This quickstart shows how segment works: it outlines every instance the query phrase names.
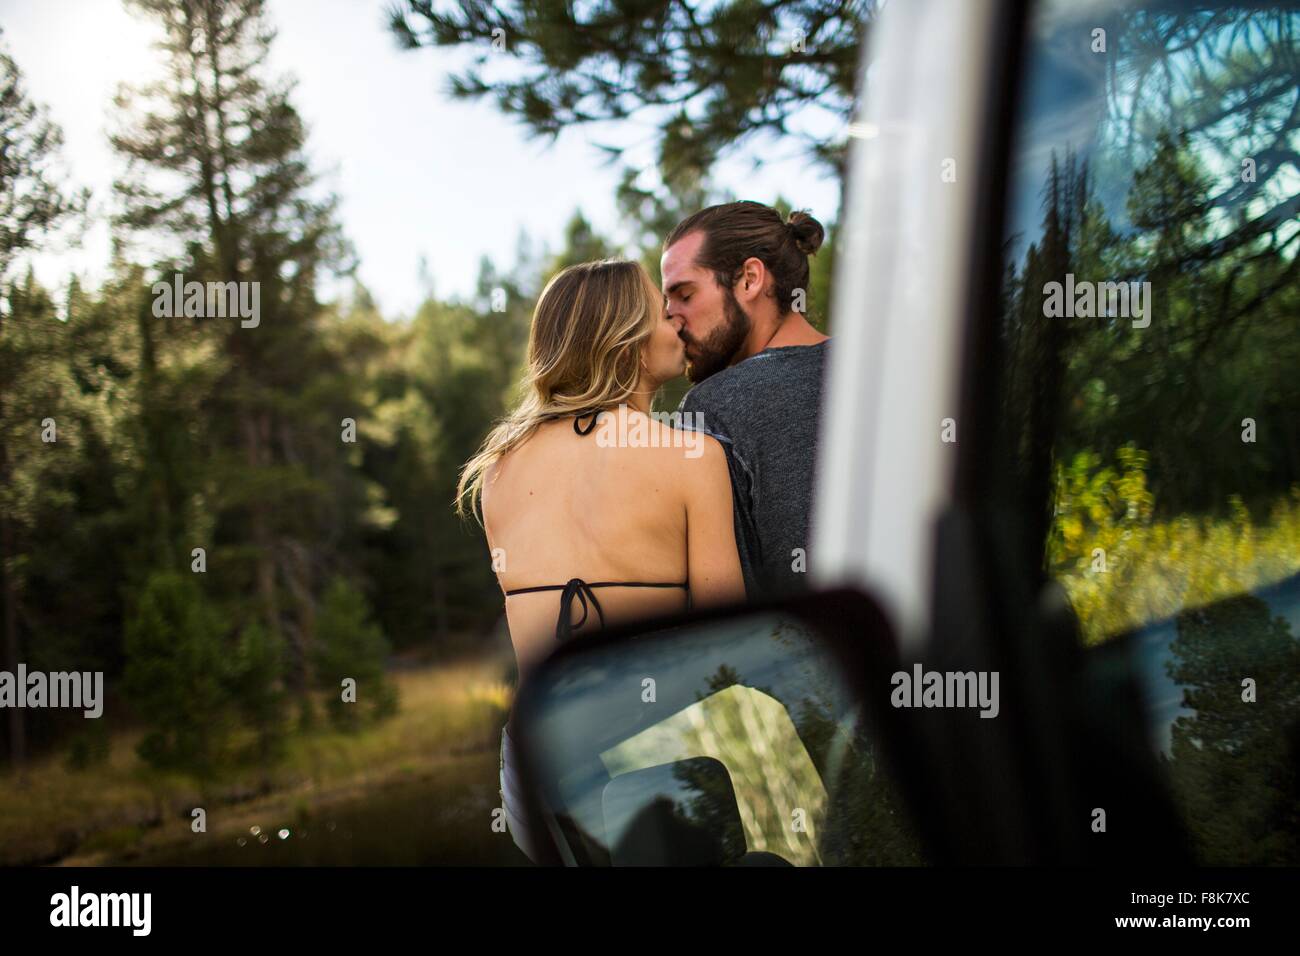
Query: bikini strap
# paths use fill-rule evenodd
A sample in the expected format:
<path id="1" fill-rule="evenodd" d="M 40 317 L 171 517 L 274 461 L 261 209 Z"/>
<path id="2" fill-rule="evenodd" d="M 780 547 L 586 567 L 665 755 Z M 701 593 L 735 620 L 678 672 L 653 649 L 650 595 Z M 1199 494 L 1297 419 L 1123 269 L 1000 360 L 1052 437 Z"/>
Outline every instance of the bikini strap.
<path id="1" fill-rule="evenodd" d="M 574 628 L 580 628 L 586 623 L 589 613 L 588 600 L 596 610 L 602 629 L 604 625 L 603 610 L 591 586 L 578 578 L 573 578 L 564 586 L 557 620 L 556 635 L 558 641 L 563 642 L 571 638 Z M 571 606 L 575 597 L 580 601 L 582 609 L 582 617 L 575 625 L 572 621 Z"/>
<path id="2" fill-rule="evenodd" d="M 603 610 L 594 592 L 595 587 L 612 587 L 680 588 L 689 590 L 688 583 L 609 582 L 588 583 L 579 578 L 572 578 L 564 585 L 550 585 L 521 588 L 506 591 L 507 596 L 524 593 L 558 590 L 562 591 L 556 629 L 556 638 L 562 642 L 571 638 L 574 630 L 583 626 L 589 617 L 589 605 L 595 609 L 603 629 L 604 625 Z M 576 597 L 581 605 L 582 617 L 577 623 L 572 622 L 572 604 Z"/>
<path id="3" fill-rule="evenodd" d="M 583 582 L 584 586 L 590 588 L 613 587 L 679 588 L 689 590 L 689 582 L 644 582 L 628 581 L 626 582 L 597 582 L 591 583 Z M 512 589 L 505 592 L 506 596 L 527 593 L 560 590 L 564 590 L 568 585 L 543 585 Z"/>
<path id="4" fill-rule="evenodd" d="M 594 429 L 598 419 L 599 409 L 593 411 L 582 413 L 576 416 L 574 422 L 574 429 L 577 434 L 581 436 L 587 435 Z M 590 423 L 585 427 L 581 426 L 582 418 L 591 418 Z"/>

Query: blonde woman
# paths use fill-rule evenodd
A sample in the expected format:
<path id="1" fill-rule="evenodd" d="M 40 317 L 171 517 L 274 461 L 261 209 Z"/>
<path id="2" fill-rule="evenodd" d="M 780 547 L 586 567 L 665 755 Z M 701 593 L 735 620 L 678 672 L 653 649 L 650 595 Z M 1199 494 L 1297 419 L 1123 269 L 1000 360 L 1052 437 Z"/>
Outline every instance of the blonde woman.
<path id="1" fill-rule="evenodd" d="M 730 480 L 724 451 L 716 440 L 698 431 L 688 437 L 650 415 L 652 398 L 661 385 L 684 372 L 685 354 L 678 324 L 667 319 L 663 297 L 639 263 L 607 260 L 569 267 L 554 277 L 542 292 L 532 320 L 523 400 L 491 433 L 460 475 L 458 509 L 480 511 L 489 549 L 494 556 L 522 686 L 537 663 L 562 642 L 600 627 L 744 598 L 744 585 L 734 534 Z M 516 843 L 534 860 L 540 857 L 518 818 L 519 791 L 512 764 L 509 722 L 502 736 L 502 802 Z"/>

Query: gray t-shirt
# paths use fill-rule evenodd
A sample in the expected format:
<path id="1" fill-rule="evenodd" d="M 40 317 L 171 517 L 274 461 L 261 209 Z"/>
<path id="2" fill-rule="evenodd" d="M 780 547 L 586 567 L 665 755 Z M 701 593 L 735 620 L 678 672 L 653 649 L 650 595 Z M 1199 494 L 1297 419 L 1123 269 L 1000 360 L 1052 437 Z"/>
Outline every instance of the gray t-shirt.
<path id="1" fill-rule="evenodd" d="M 793 593 L 806 587 L 807 556 L 822 385 L 828 340 L 816 345 L 770 348 L 713 375 L 688 391 L 677 411 L 693 415 L 683 418 L 681 427 L 696 428 L 716 437 L 726 450 L 732 482 L 736 538 L 749 598 Z"/>

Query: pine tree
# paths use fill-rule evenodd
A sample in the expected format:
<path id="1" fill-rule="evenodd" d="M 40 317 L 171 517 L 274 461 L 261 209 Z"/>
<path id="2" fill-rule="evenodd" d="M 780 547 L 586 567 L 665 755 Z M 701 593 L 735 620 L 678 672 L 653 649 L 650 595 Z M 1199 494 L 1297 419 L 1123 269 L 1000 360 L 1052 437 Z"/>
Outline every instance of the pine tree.
<path id="1" fill-rule="evenodd" d="M 680 185 L 681 179 L 703 176 L 726 150 L 749 138 L 766 134 L 798 141 L 816 163 L 842 174 L 845 136 L 818 136 L 791 119 L 805 108 L 846 125 L 853 107 L 861 43 L 878 9 L 873 0 L 793 0 L 787 3 L 738 0 L 703 5 L 675 0 L 601 0 L 583 5 L 561 0 L 522 3 L 473 0 L 447 6 L 425 0 L 389 4 L 389 20 L 395 38 L 403 47 L 467 47 L 478 53 L 472 65 L 451 77 L 451 94 L 468 99 L 492 98 L 503 112 L 521 121 L 532 134 L 552 138 L 569 127 L 635 118 L 657 126 L 660 171 L 664 183 Z M 493 59 L 514 61 L 493 75 L 483 69 Z M 620 147 L 604 146 L 612 158 L 623 155 Z"/>
<path id="2" fill-rule="evenodd" d="M 128 662 L 122 685 L 127 699 L 148 728 L 137 749 L 141 758 L 157 768 L 186 770 L 204 776 L 211 774 L 223 756 L 229 732 L 229 669 L 220 620 L 192 574 L 165 570 L 152 576 L 141 594 L 138 607 L 128 621 L 125 637 Z"/>
<path id="3" fill-rule="evenodd" d="M 326 708 L 332 722 L 341 729 L 356 729 L 362 724 L 362 713 L 379 719 L 394 712 L 397 705 L 396 690 L 385 677 L 384 666 L 389 645 L 381 630 L 373 622 L 371 612 L 363 594 L 340 576 L 332 581 L 325 595 L 320 616 L 320 640 L 316 650 L 317 659 L 315 670 L 320 686 L 326 692 Z M 343 700 L 342 683 L 348 679 L 355 681 L 356 699 L 352 702 Z"/>
<path id="4" fill-rule="evenodd" d="M 33 491 L 28 468 L 41 468 L 35 458 L 49 458 L 38 453 L 51 447 L 37 439 L 41 421 L 51 416 L 57 407 L 48 391 L 53 382 L 41 367 L 60 342 L 52 308 L 45 308 L 30 272 L 22 289 L 10 285 L 12 269 L 22 253 L 37 250 L 52 231 L 84 211 L 88 194 L 69 191 L 56 169 L 63 138 L 60 130 L 26 94 L 21 73 L 12 58 L 0 49 L 0 430 L 0 600 L 3 604 L 4 661 L 11 670 L 16 668 L 21 653 L 18 618 L 22 587 L 17 557 L 24 515 L 30 517 L 30 499 L 24 500 L 24 490 Z M 8 714 L 9 754 L 20 774 L 25 761 L 26 739 L 22 709 L 11 708 Z M 17 460 L 23 452 L 36 457 Z"/>
<path id="5" fill-rule="evenodd" d="M 161 235 L 181 244 L 187 254 L 158 272 L 165 283 L 179 267 L 187 281 L 251 283 L 257 288 L 260 313 L 254 321 L 176 316 L 156 320 L 156 365 L 167 366 L 171 331 L 193 328 L 214 345 L 224 364 L 203 408 L 211 463 L 204 488 L 168 488 L 169 496 L 183 500 L 201 492 L 216 511 L 211 543 L 222 592 L 256 594 L 257 612 L 268 635 L 285 634 L 289 642 L 291 675 L 300 691 L 308 685 L 317 593 L 332 562 L 344 561 L 351 509 L 336 510 L 361 493 L 341 436 L 341 419 L 361 414 L 353 394 L 337 391 L 339 358 L 325 348 L 315 282 L 324 271 L 349 272 L 353 259 L 336 221 L 336 197 L 320 196 L 304 153 L 306 128 L 291 102 L 292 84 L 266 78 L 265 62 L 275 34 L 265 19 L 264 0 L 132 0 L 132 5 L 160 22 L 166 73 L 157 83 L 121 94 L 119 106 L 134 110 L 134 119 L 112 136 L 113 147 L 130 162 L 117 187 L 122 206 L 115 222 L 124 240 L 131 232 Z M 187 556 L 198 532 L 173 514 L 182 554 Z"/>

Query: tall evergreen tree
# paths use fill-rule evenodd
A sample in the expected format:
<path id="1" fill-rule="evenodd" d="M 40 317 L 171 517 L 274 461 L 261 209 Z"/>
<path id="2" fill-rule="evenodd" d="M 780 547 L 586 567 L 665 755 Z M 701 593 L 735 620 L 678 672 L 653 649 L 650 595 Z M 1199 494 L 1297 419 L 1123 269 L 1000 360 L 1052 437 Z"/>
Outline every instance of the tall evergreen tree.
<path id="1" fill-rule="evenodd" d="M 21 73 L 13 60 L 0 48 L 0 599 L 2 603 L 4 662 L 15 669 L 21 654 L 18 618 L 21 587 L 18 568 L 19 539 L 24 515 L 30 517 L 32 484 L 20 475 L 25 463 L 14 461 L 19 450 L 40 457 L 37 450 L 51 446 L 37 437 L 43 420 L 52 416 L 56 406 L 48 390 L 52 383 L 40 367 L 60 345 L 52 309 L 37 291 L 30 273 L 22 289 L 10 285 L 13 269 L 21 253 L 37 250 L 51 231 L 84 210 L 88 194 L 69 190 L 57 168 L 63 133 L 26 94 Z M 14 764 L 21 769 L 27 752 L 22 709 L 9 708 L 8 721 L 9 753 Z M 26 463 L 39 468 L 33 457 Z"/>
<path id="2" fill-rule="evenodd" d="M 212 545 L 222 591 L 257 595 L 256 611 L 268 635 L 285 634 L 298 687 L 308 687 L 316 598 L 334 562 L 344 562 L 349 509 L 337 507 L 362 496 L 341 440 L 344 419 L 361 414 L 352 394 L 336 392 L 338 359 L 325 347 L 315 283 L 322 271 L 348 272 L 353 259 L 335 218 L 337 199 L 320 193 L 304 153 L 306 129 L 290 100 L 292 84 L 267 78 L 265 64 L 274 33 L 266 20 L 264 0 L 132 0 L 132 5 L 161 24 L 165 75 L 152 85 L 122 92 L 119 105 L 133 117 L 111 137 L 114 148 L 128 160 L 128 173 L 116 184 L 122 207 L 115 221 L 120 233 L 158 234 L 183 244 L 185 255 L 160 271 L 159 279 L 170 282 L 172 269 L 182 269 L 187 280 L 254 283 L 261 311 L 254 321 L 173 315 L 155 325 L 154 350 L 166 353 L 170 331 L 198 327 L 224 362 L 203 409 L 211 464 L 202 488 L 167 488 L 162 500 L 202 495 L 216 514 L 211 541 L 197 542 L 198 530 L 174 517 L 179 554 L 187 561 L 193 545 Z"/>

